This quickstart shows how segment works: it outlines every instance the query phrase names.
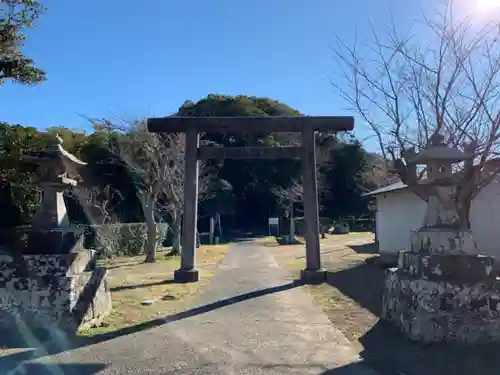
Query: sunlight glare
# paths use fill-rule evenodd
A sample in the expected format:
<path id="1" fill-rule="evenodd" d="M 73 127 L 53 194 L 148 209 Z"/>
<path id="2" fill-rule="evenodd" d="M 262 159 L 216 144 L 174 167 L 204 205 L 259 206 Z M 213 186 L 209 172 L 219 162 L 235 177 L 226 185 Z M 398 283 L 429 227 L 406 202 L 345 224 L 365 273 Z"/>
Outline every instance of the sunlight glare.
<path id="1" fill-rule="evenodd" d="M 477 10 L 481 12 L 491 11 L 496 9 L 500 9 L 500 0 L 476 0 Z"/>

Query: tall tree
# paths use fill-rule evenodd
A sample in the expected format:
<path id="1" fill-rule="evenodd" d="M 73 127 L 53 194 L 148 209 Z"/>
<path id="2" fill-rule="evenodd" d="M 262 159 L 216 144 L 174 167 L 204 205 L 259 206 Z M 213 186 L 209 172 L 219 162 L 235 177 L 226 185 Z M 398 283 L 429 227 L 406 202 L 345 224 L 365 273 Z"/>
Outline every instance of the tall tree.
<path id="1" fill-rule="evenodd" d="M 180 248 L 181 222 L 183 213 L 184 181 L 184 146 L 185 142 L 183 134 L 160 134 L 150 133 L 147 129 L 146 122 L 142 120 L 128 122 L 124 121 L 116 123 L 105 120 L 94 124 L 100 130 L 107 130 L 115 135 L 110 145 L 111 150 L 121 159 L 134 178 L 137 194 L 142 207 L 147 228 L 146 253 L 145 262 L 156 262 L 156 256 L 157 218 L 169 217 L 171 224 L 171 228 L 174 235 L 174 251 L 178 252 Z M 203 166 L 200 166 L 200 185 L 202 195 L 205 188 L 205 174 Z"/>
<path id="2" fill-rule="evenodd" d="M 222 161 L 211 161 L 210 166 L 216 169 L 218 177 L 228 182 L 231 187 L 234 198 L 234 211 L 235 215 L 230 223 L 241 228 L 262 227 L 266 225 L 268 216 L 274 214 L 280 209 L 276 198 L 270 193 L 270 189 L 277 186 L 286 186 L 291 178 L 300 176 L 300 162 L 292 160 L 276 160 L 271 163 L 265 160 L 226 160 Z M 195 103 L 190 101 L 185 102 L 178 110 L 177 115 L 184 116 L 222 116 L 226 117 L 241 116 L 301 116 L 299 112 L 282 103 L 271 99 L 245 96 L 228 96 L 211 94 Z M 212 142 L 225 147 L 240 146 L 281 146 L 290 144 L 297 141 L 297 135 L 293 133 L 255 134 L 247 132 L 242 128 L 240 133 L 231 134 L 221 133 L 203 134 L 201 141 Z"/>
<path id="3" fill-rule="evenodd" d="M 373 161 L 362 147 L 359 141 L 351 139 L 341 143 L 333 150 L 329 159 L 325 164 L 320 167 L 320 176 L 321 184 L 320 196 L 322 211 L 322 215 L 336 219 L 348 216 L 358 216 L 368 213 L 367 202 L 362 198 L 362 194 L 377 187 L 373 180 L 369 178 L 368 172 L 373 170 Z"/>
<path id="4" fill-rule="evenodd" d="M 47 145 L 47 138 L 44 134 L 39 132 L 34 128 L 17 125 L 11 125 L 4 123 L 0 123 L 0 187 L 2 198 L 5 204 L 10 205 L 14 211 L 10 215 L 6 215 L 10 221 L 10 226 L 26 224 L 30 221 L 37 205 L 39 201 L 41 192 L 37 185 L 36 166 L 21 162 L 21 156 L 27 153 L 40 150 Z M 7 222 L 5 226 L 9 226 Z"/>
<path id="5" fill-rule="evenodd" d="M 33 60 L 25 56 L 21 50 L 25 37 L 24 33 L 27 28 L 31 28 L 36 20 L 45 10 L 41 2 L 30 0 L 4 0 L 0 2 L 0 83 L 8 79 L 12 79 L 17 82 L 24 84 L 35 84 L 45 80 L 45 73 L 41 70 L 33 66 Z"/>
<path id="6" fill-rule="evenodd" d="M 479 30 L 467 20 L 454 19 L 453 1 L 442 0 L 442 13 L 424 14 L 421 19 L 404 33 L 400 33 L 392 22 L 384 35 L 373 30 L 372 44 L 366 49 L 357 45 L 350 47 L 337 38 L 336 57 L 343 74 L 335 83 L 335 87 L 373 132 L 388 166 L 394 165 L 405 184 L 413 184 L 418 177 L 414 172 L 414 166 L 408 164 L 409 148 L 424 148 L 436 134 L 441 134 L 446 144 L 471 152 L 474 157 L 470 162 L 457 166 L 466 176 L 451 198 L 459 211 L 460 225 L 470 227 L 469 214 L 472 200 L 484 186 L 491 182 L 500 171 L 500 167 L 487 163 L 499 154 L 500 126 L 500 44 L 497 24 L 488 24 Z"/>

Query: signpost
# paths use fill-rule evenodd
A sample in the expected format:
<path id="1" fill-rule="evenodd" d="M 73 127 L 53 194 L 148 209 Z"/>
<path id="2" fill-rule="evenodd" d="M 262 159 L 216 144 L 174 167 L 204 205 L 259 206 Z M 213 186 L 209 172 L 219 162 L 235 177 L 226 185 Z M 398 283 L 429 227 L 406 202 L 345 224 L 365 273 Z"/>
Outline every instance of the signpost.
<path id="1" fill-rule="evenodd" d="M 268 222 L 269 236 L 273 236 L 278 237 L 279 235 L 279 218 L 275 217 L 270 217 L 268 220 Z"/>

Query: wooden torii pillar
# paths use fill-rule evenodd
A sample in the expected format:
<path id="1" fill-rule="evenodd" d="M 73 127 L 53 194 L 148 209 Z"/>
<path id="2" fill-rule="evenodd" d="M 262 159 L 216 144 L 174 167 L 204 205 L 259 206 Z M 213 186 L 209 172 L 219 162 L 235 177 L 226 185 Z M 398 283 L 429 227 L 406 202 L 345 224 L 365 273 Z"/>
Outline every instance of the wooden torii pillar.
<path id="1" fill-rule="evenodd" d="M 315 131 L 330 132 L 351 131 L 354 127 L 354 119 L 350 117 L 309 116 L 305 117 L 173 117 L 151 118 L 147 120 L 148 131 L 155 133 L 186 133 L 185 157 L 184 204 L 182 235 L 181 267 L 174 274 L 174 279 L 179 282 L 195 282 L 199 280 L 199 274 L 196 268 L 196 238 L 198 195 L 198 160 L 221 159 L 301 159 L 303 164 L 304 211 L 306 231 L 306 268 L 302 270 L 301 277 L 304 282 L 313 284 L 325 281 L 327 272 L 321 267 L 319 225 L 319 212 L 317 191 Z M 199 147 L 199 133 L 273 133 L 275 132 L 300 132 L 302 136 L 302 147 Z"/>

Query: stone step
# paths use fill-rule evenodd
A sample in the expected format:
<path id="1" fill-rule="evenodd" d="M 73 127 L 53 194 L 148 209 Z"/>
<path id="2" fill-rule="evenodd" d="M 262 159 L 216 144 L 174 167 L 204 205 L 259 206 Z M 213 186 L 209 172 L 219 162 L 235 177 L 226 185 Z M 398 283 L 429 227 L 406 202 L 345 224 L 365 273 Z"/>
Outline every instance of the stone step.
<path id="1" fill-rule="evenodd" d="M 32 277 L 51 276 L 58 277 L 69 276 L 93 269 L 96 261 L 96 254 L 95 250 L 90 250 L 83 249 L 67 254 L 43 254 L 23 255 L 21 263 L 16 263 L 11 255 L 0 255 L 0 282 L 7 280 L 12 277 Z"/>

